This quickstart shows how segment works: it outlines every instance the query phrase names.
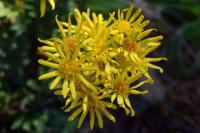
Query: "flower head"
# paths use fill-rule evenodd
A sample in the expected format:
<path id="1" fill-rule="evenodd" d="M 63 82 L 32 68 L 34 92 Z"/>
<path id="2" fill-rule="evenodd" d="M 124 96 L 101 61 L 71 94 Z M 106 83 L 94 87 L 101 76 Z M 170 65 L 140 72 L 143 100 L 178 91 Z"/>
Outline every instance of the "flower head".
<path id="1" fill-rule="evenodd" d="M 115 122 L 115 117 L 108 111 L 111 109 L 117 109 L 118 107 L 122 107 L 128 115 L 134 116 L 135 112 L 129 99 L 131 95 L 143 95 L 147 93 L 147 90 L 142 90 L 138 89 L 144 84 L 152 83 L 153 80 L 148 71 L 150 69 L 156 69 L 163 73 L 163 69 L 151 63 L 167 59 L 163 57 L 157 58 L 146 57 L 161 44 L 162 36 L 149 37 L 152 32 L 157 30 L 153 29 L 145 29 L 145 25 L 149 24 L 149 20 L 144 20 L 144 16 L 141 13 L 141 8 L 132 14 L 133 10 L 132 5 L 130 8 L 123 10 L 118 10 L 117 17 L 115 19 L 115 12 L 111 13 L 109 19 L 104 19 L 102 14 L 91 13 L 89 9 L 85 12 L 81 12 L 77 9 L 74 9 L 73 13 L 68 16 L 68 22 L 59 21 L 57 16 L 56 21 L 60 35 L 46 40 L 39 39 L 39 41 L 45 45 L 38 48 L 47 58 L 37 61 L 42 65 L 51 68 L 51 72 L 44 74 L 39 77 L 40 80 L 50 78 L 54 78 L 50 85 L 50 90 L 53 90 L 56 95 L 60 95 L 67 101 L 63 108 L 65 112 L 73 112 L 69 118 L 70 121 L 80 116 L 78 126 L 80 128 L 88 113 L 90 117 L 90 129 L 94 127 L 95 118 L 97 118 L 98 124 L 101 129 L 103 126 L 102 114 L 108 117 L 111 121 Z M 71 17 L 73 14 L 77 23 L 72 24 Z M 119 106 L 115 106 L 116 103 Z"/>

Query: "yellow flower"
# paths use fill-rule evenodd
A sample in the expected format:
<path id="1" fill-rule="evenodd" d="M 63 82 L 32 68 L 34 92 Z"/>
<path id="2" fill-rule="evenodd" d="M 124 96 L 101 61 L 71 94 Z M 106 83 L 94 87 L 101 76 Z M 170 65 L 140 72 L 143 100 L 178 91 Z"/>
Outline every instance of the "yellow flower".
<path id="1" fill-rule="evenodd" d="M 100 128 L 103 128 L 103 123 L 102 114 L 108 117 L 111 121 L 115 122 L 115 119 L 113 115 L 109 113 L 108 109 L 117 109 L 117 107 L 122 107 L 128 115 L 134 116 L 135 114 L 128 96 L 133 95 L 143 95 L 147 93 L 147 90 L 138 90 L 138 88 L 144 84 L 152 83 L 153 80 L 149 73 L 149 69 L 156 69 L 163 73 L 162 68 L 151 63 L 156 62 L 167 59 L 163 57 L 157 58 L 146 57 L 147 55 L 156 49 L 161 44 L 160 41 L 164 38 L 161 36 L 149 37 L 152 31 L 157 31 L 154 29 L 145 29 L 145 26 L 149 24 L 149 20 L 144 20 L 144 16 L 141 13 L 141 9 L 139 9 L 132 15 L 133 6 L 124 10 L 118 10 L 118 18 L 114 17 L 115 12 L 111 13 L 109 19 L 104 19 L 102 14 L 91 13 L 89 9 L 85 12 L 81 12 L 77 9 L 74 9 L 73 14 L 69 14 L 67 22 L 59 21 L 56 16 L 56 22 L 58 26 L 58 31 L 61 35 L 61 37 L 55 37 L 45 40 L 39 39 L 39 41 L 45 45 L 38 48 L 38 50 L 48 58 L 37 61 L 42 65 L 51 68 L 51 72 L 42 75 L 38 78 L 41 79 L 55 78 L 50 85 L 50 89 L 54 91 L 54 94 L 62 96 L 66 101 L 65 105 L 63 108 L 65 112 L 72 112 L 72 113 L 68 120 L 73 120 L 80 115 L 78 126 L 80 128 L 87 115 L 90 114 L 90 128 L 93 129 L 96 116 Z M 74 15 L 76 23 L 72 24 L 71 19 L 71 15 Z M 118 106 L 113 105 L 115 100 Z M 143 81 L 140 79 L 146 79 Z"/>
<path id="2" fill-rule="evenodd" d="M 133 6 L 129 6 L 131 7 L 127 9 L 121 11 L 119 8 L 117 13 L 118 17 L 116 20 L 113 16 L 114 23 L 114 27 L 119 33 L 128 32 L 131 28 L 136 27 L 135 24 L 140 23 L 144 18 L 144 17 L 142 14 L 140 17 L 140 15 L 142 11 L 143 10 L 139 9 L 131 16 L 133 8 Z M 124 15 L 124 12 L 126 12 L 126 15 Z M 136 19 L 139 17 L 139 18 L 137 21 Z M 148 21 L 144 22 L 147 23 L 147 22 Z"/>
<path id="3" fill-rule="evenodd" d="M 105 98 L 99 96 L 100 93 L 97 94 L 97 95 L 88 89 L 85 85 L 78 81 L 76 83 L 77 93 L 77 97 L 74 101 L 71 95 L 68 95 L 67 99 L 66 97 L 66 102 L 64 107 L 63 108 L 65 112 L 69 112 L 73 110 L 76 110 L 69 116 L 68 120 L 71 121 L 73 120 L 80 115 L 79 123 L 78 124 L 78 128 L 80 128 L 84 120 L 88 114 L 89 112 L 90 120 L 90 128 L 93 129 L 95 121 L 95 117 L 97 118 L 98 124 L 100 128 L 103 128 L 103 124 L 102 113 L 109 119 L 114 122 L 116 121 L 113 115 L 108 112 L 107 108 L 113 109 L 117 109 L 115 105 L 111 103 L 106 101 Z M 57 90 L 55 93 L 58 95 L 62 95 L 62 88 L 61 90 Z M 97 87 L 96 89 L 98 89 Z"/>
<path id="4" fill-rule="evenodd" d="M 155 62 L 163 60 L 166 60 L 166 58 L 148 58 L 146 57 L 149 53 L 153 51 L 159 46 L 160 46 L 160 42 L 163 38 L 163 36 L 148 37 L 151 33 L 152 32 L 157 30 L 155 29 L 151 29 L 145 30 L 145 26 L 149 25 L 149 20 L 144 20 L 144 16 L 139 14 L 141 14 L 141 9 L 138 9 L 132 16 L 131 13 L 133 9 L 133 5 L 129 8 L 124 10 L 118 10 L 118 20 L 113 17 L 114 21 L 113 26 L 112 24 L 113 30 L 111 33 L 115 36 L 114 40 L 116 41 L 115 37 L 116 38 L 120 38 L 121 41 L 117 40 L 116 44 L 118 45 L 118 50 L 121 56 L 122 53 L 129 64 L 131 63 L 131 64 L 148 78 L 152 80 L 151 77 L 148 72 L 148 69 L 151 68 L 160 70 L 160 72 L 163 72 L 162 68 L 161 68 L 150 63 L 151 62 Z M 126 13 L 126 15 L 123 14 Z"/>
<path id="5" fill-rule="evenodd" d="M 49 39 L 53 41 L 54 42 L 48 41 L 41 41 L 43 42 L 50 45 L 50 48 L 54 48 L 55 52 L 54 54 L 50 53 L 47 48 L 44 54 L 48 57 L 50 58 L 50 60 L 46 60 L 40 59 L 38 62 L 42 65 L 52 68 L 56 69 L 55 70 L 48 73 L 44 74 L 39 77 L 40 80 L 49 78 L 56 77 L 51 84 L 50 87 L 51 90 L 56 88 L 56 87 L 63 78 L 63 84 L 63 93 L 67 91 L 69 87 L 73 98 L 74 99 L 76 99 L 76 96 L 75 81 L 78 80 L 82 81 L 86 86 L 96 92 L 95 88 L 92 84 L 87 81 L 81 73 L 83 72 L 81 71 L 93 71 L 97 70 L 97 68 L 92 66 L 84 66 L 85 59 L 89 57 L 83 55 L 79 55 L 80 53 L 80 48 L 84 45 L 87 40 L 83 41 L 82 36 L 78 34 L 80 33 L 74 34 L 72 36 L 72 32 L 69 30 L 67 36 L 60 21 L 59 21 L 56 16 L 56 21 L 60 31 L 62 35 L 62 39 L 56 38 Z M 69 18 L 69 23 L 71 23 L 71 21 Z M 63 95 L 66 97 L 66 94 Z"/>
<path id="6" fill-rule="evenodd" d="M 107 91 L 110 95 L 111 93 L 110 99 L 111 97 L 111 102 L 114 102 L 115 99 L 117 99 L 117 102 L 120 107 L 124 108 L 127 115 L 130 113 L 132 117 L 133 115 L 134 117 L 135 113 L 133 109 L 129 100 L 129 95 L 133 94 L 136 95 L 143 95 L 147 93 L 148 92 L 147 90 L 141 91 L 135 89 L 141 86 L 146 83 L 149 83 L 149 80 L 147 79 L 143 81 L 138 83 L 138 84 L 132 86 L 130 85 L 140 79 L 141 75 L 140 73 L 131 73 L 131 76 L 128 76 L 128 71 L 126 70 L 124 71 L 118 75 L 112 78 L 109 89 Z"/>
<path id="7" fill-rule="evenodd" d="M 48 1 L 50 4 L 52 8 L 53 11 L 55 8 L 55 0 L 40 0 L 40 10 L 41 16 L 42 18 L 45 14 L 46 10 L 46 2 Z"/>

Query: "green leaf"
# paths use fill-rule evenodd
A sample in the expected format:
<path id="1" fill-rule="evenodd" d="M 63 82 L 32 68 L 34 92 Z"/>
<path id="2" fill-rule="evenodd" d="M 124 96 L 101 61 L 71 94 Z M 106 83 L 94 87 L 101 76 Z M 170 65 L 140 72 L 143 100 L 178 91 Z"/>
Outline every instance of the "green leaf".
<path id="1" fill-rule="evenodd" d="M 32 131 L 31 130 L 31 123 L 30 122 L 26 122 L 22 125 L 22 129 L 28 132 Z"/>
<path id="2" fill-rule="evenodd" d="M 23 116 L 18 118 L 13 122 L 13 124 L 11 126 L 12 131 L 13 130 L 17 129 L 21 127 L 23 122 L 24 122 L 24 117 Z"/>

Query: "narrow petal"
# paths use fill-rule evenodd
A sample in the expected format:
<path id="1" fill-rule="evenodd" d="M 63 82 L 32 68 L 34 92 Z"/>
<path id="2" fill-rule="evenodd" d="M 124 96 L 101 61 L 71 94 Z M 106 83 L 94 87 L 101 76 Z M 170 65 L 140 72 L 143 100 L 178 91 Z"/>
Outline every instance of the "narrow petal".
<path id="1" fill-rule="evenodd" d="M 125 100 L 126 105 L 130 108 L 132 108 L 132 107 L 129 100 L 128 96 L 127 96 L 124 98 Z"/>
<path id="2" fill-rule="evenodd" d="M 83 100 L 83 111 L 86 111 L 87 109 L 88 97 L 87 95 Z"/>
<path id="3" fill-rule="evenodd" d="M 162 60 L 167 61 L 167 58 L 163 57 L 159 58 L 147 58 L 145 59 L 149 62 L 157 62 Z"/>
<path id="4" fill-rule="evenodd" d="M 81 23 L 81 19 L 82 17 L 80 12 L 77 8 L 73 10 L 77 23 L 81 24 L 79 23 Z"/>
<path id="5" fill-rule="evenodd" d="M 139 9 L 138 9 L 130 19 L 129 22 L 131 22 L 131 23 L 141 14 L 142 10 L 141 8 Z"/>
<path id="6" fill-rule="evenodd" d="M 63 85 L 63 89 L 62 94 L 64 98 L 66 98 L 69 91 L 68 85 L 68 81 L 69 80 L 65 79 Z"/>
<path id="7" fill-rule="evenodd" d="M 117 94 L 115 92 L 111 97 L 111 102 L 113 103 L 117 96 Z"/>
<path id="8" fill-rule="evenodd" d="M 66 36 L 66 35 L 63 28 L 62 23 L 58 20 L 58 16 L 55 17 L 56 21 L 56 22 L 58 26 L 63 38 L 67 37 Z"/>
<path id="9" fill-rule="evenodd" d="M 38 41 L 45 44 L 50 46 L 54 46 L 54 43 L 48 40 L 43 40 L 39 38 L 38 37 Z"/>
<path id="10" fill-rule="evenodd" d="M 125 19 L 128 20 L 129 19 L 131 14 L 134 7 L 135 6 L 131 5 L 127 12 L 126 17 Z"/>
<path id="11" fill-rule="evenodd" d="M 53 93 L 56 95 L 62 95 L 62 90 L 57 90 Z"/>
<path id="12" fill-rule="evenodd" d="M 145 31 L 144 31 L 138 34 L 140 35 L 137 36 L 137 40 L 139 41 L 150 34 L 152 31 L 156 31 L 156 29 L 150 29 Z"/>
<path id="13" fill-rule="evenodd" d="M 133 89 L 138 88 L 139 87 L 146 83 L 150 83 L 149 82 L 148 78 L 147 80 L 141 82 L 136 85 L 135 85 L 132 87 L 130 88 Z"/>
<path id="14" fill-rule="evenodd" d="M 143 40 L 139 43 L 142 45 L 152 42 L 157 42 L 163 39 L 163 36 L 158 36 L 156 37 L 148 38 L 144 40 Z"/>
<path id="15" fill-rule="evenodd" d="M 61 59 L 55 56 L 55 55 L 48 52 L 45 52 L 45 54 L 48 58 L 49 56 L 49 60 L 52 60 L 58 63 L 62 62 L 61 61 Z"/>
<path id="16" fill-rule="evenodd" d="M 65 58 L 65 56 L 63 52 L 62 51 L 61 46 L 56 42 L 58 41 L 54 40 L 55 47 L 58 53 L 61 58 Z"/>
<path id="17" fill-rule="evenodd" d="M 54 71 L 47 73 L 40 76 L 39 79 L 40 80 L 46 79 L 54 77 L 58 75 L 58 72 L 57 71 Z"/>
<path id="18" fill-rule="evenodd" d="M 73 113 L 68 119 L 68 121 L 71 121 L 75 119 L 82 111 L 82 107 L 80 107 L 74 112 Z"/>
<path id="19" fill-rule="evenodd" d="M 94 13 L 92 13 L 92 18 L 94 23 L 96 24 L 97 22 L 97 15 Z"/>
<path id="20" fill-rule="evenodd" d="M 123 97 L 120 95 L 117 96 L 117 101 L 120 106 L 124 105 L 123 104 Z"/>
<path id="21" fill-rule="evenodd" d="M 55 1 L 53 0 L 48 0 L 51 5 L 53 11 L 55 8 Z"/>
<path id="22" fill-rule="evenodd" d="M 68 98 L 65 103 L 64 109 L 65 108 L 66 108 L 72 100 L 71 98 Z"/>
<path id="23" fill-rule="evenodd" d="M 89 88 L 96 93 L 97 93 L 97 89 L 89 82 L 81 75 L 79 73 L 78 77 L 81 82 L 82 80 L 82 82 L 85 86 Z"/>
<path id="24" fill-rule="evenodd" d="M 78 128 L 80 128 L 86 116 L 88 111 L 86 110 L 87 111 L 83 111 L 82 115 L 80 117 L 78 124 Z"/>
<path id="25" fill-rule="evenodd" d="M 54 47 L 46 46 L 41 46 L 43 47 L 39 47 L 38 50 L 46 52 L 56 52 L 56 49 Z"/>
<path id="26" fill-rule="evenodd" d="M 130 101 L 127 95 L 124 99 L 125 99 L 125 101 L 126 105 L 130 108 L 131 114 L 131 116 L 134 116 L 135 114 L 135 112 L 132 108 L 131 103 L 130 105 Z"/>
<path id="27" fill-rule="evenodd" d="M 94 122 L 95 118 L 94 114 L 94 110 L 92 109 L 90 112 L 90 129 L 93 129 L 94 127 Z"/>
<path id="28" fill-rule="evenodd" d="M 53 80 L 53 81 L 50 86 L 50 90 L 54 89 L 60 81 L 61 79 L 61 77 L 59 76 L 57 77 Z"/>
<path id="29" fill-rule="evenodd" d="M 140 91 L 134 89 L 130 90 L 131 95 L 132 94 L 139 95 L 143 95 L 148 93 L 148 90 Z"/>
<path id="30" fill-rule="evenodd" d="M 111 121 L 115 123 L 116 122 L 115 117 L 111 114 L 105 109 L 102 109 L 103 112 L 107 118 L 111 120 Z"/>
<path id="31" fill-rule="evenodd" d="M 75 101 L 72 97 L 71 99 L 73 100 L 70 105 L 70 106 L 65 109 L 66 112 L 68 112 L 75 108 L 79 106 L 81 106 L 81 108 L 82 108 L 81 104 L 82 106 L 82 102 L 79 102 L 79 98 L 75 99 Z"/>
<path id="32" fill-rule="evenodd" d="M 91 20 L 87 14 L 85 13 L 82 14 L 86 21 L 92 29 L 93 27 L 94 29 L 94 26 Z"/>
<path id="33" fill-rule="evenodd" d="M 161 74 L 162 72 L 163 74 L 163 69 L 161 67 L 154 65 L 150 63 L 147 63 L 147 66 L 153 69 L 159 70 Z"/>
<path id="34" fill-rule="evenodd" d="M 55 68 L 58 68 L 59 65 L 51 62 L 46 61 L 42 59 L 40 59 L 39 58 L 38 63 L 44 66 Z"/>
<path id="35" fill-rule="evenodd" d="M 43 17 L 45 15 L 46 9 L 46 0 L 40 0 L 40 14 L 41 12 L 40 17 Z"/>
<path id="36" fill-rule="evenodd" d="M 150 20 L 147 20 L 143 21 L 140 25 L 140 26 L 142 29 L 147 26 L 150 22 Z"/>
<path id="37" fill-rule="evenodd" d="M 95 109 L 95 112 L 97 117 L 98 123 L 100 128 L 103 128 L 103 122 L 101 114 L 98 109 Z"/>
<path id="38" fill-rule="evenodd" d="M 75 85 L 73 80 L 71 80 L 70 83 L 70 88 L 73 100 L 74 99 L 76 99 L 76 94 Z"/>

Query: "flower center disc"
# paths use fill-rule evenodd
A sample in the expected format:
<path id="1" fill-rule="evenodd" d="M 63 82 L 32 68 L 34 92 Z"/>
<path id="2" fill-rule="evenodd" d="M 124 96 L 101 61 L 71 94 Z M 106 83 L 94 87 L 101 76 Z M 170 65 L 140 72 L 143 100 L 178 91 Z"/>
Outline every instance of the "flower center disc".
<path id="1" fill-rule="evenodd" d="M 74 77 L 79 71 L 79 67 L 77 65 L 69 63 L 66 61 L 62 61 L 64 62 L 60 63 L 58 70 L 58 71 L 62 76 L 70 78 Z"/>
<path id="2" fill-rule="evenodd" d="M 75 39 L 71 38 L 66 38 L 68 37 L 64 38 L 64 44 L 68 46 L 70 52 L 73 53 L 74 53 L 74 52 L 76 48 L 76 43 Z"/>
<path id="3" fill-rule="evenodd" d="M 117 29 L 119 32 L 124 32 L 128 31 L 131 27 L 130 22 L 126 21 L 127 20 L 123 20 L 119 22 L 117 26 L 118 26 Z"/>
<path id="4" fill-rule="evenodd" d="M 135 53 L 138 47 L 137 42 L 135 42 L 131 40 L 125 40 L 124 45 L 123 43 L 123 48 L 126 50 L 130 52 L 133 52 L 134 51 Z"/>
<path id="5" fill-rule="evenodd" d="M 114 91 L 118 94 L 122 95 L 126 95 L 128 92 L 128 85 L 123 82 L 117 82 L 114 86 Z"/>

